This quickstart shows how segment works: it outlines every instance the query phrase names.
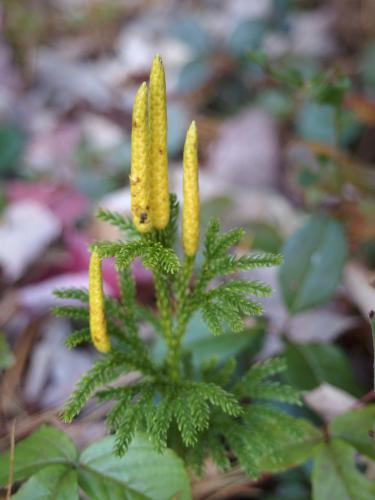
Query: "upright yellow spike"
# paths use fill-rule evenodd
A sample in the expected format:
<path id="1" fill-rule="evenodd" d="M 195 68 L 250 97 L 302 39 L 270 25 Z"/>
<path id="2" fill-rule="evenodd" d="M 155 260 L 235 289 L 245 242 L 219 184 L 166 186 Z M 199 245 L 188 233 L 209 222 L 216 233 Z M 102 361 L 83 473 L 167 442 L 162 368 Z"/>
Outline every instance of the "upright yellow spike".
<path id="1" fill-rule="evenodd" d="M 193 257 L 197 251 L 199 243 L 199 233 L 200 229 L 199 216 L 199 196 L 198 173 L 198 156 L 197 152 L 198 146 L 198 139 L 196 123 L 193 120 L 187 132 L 184 148 L 183 161 L 183 219 L 182 223 L 183 237 L 183 244 L 185 255 L 189 257 Z"/>
<path id="2" fill-rule="evenodd" d="M 168 175 L 167 134 L 167 116 L 165 76 L 163 64 L 160 55 L 156 55 L 153 61 L 150 74 L 149 95 L 150 141 L 151 139 L 150 152 L 150 198 L 151 218 L 153 226 L 158 229 L 164 229 L 168 223 L 170 215 L 169 200 Z"/>
<path id="3" fill-rule="evenodd" d="M 107 331 L 104 303 L 102 276 L 101 260 L 97 253 L 93 252 L 91 255 L 89 267 L 89 303 L 90 325 L 90 330 L 92 341 L 97 350 L 103 353 L 107 352 L 111 349 L 110 340 Z"/>
<path id="4" fill-rule="evenodd" d="M 150 214 L 149 159 L 149 138 L 148 115 L 148 92 L 146 83 L 144 81 L 139 88 L 135 98 L 132 121 L 131 171 L 130 178 L 131 200 L 131 209 L 135 226 L 140 232 L 144 233 L 151 230 L 152 226 Z"/>

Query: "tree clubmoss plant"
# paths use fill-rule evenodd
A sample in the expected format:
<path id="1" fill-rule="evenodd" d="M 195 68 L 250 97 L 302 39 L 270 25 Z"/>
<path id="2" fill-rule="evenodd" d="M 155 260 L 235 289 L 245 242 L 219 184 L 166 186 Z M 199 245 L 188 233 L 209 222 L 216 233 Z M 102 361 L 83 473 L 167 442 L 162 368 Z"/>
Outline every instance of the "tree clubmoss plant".
<path id="1" fill-rule="evenodd" d="M 136 95 L 133 113 L 131 187 L 132 221 L 112 212 L 100 210 L 97 217 L 117 227 L 125 237 L 118 241 L 98 241 L 91 244 L 90 290 L 60 290 L 55 293 L 59 298 L 76 299 L 83 303 L 82 307 L 62 306 L 55 309 L 56 314 L 89 320 L 91 333 L 87 328 L 74 332 L 66 342 L 71 347 L 90 340 L 103 355 L 81 379 L 63 409 L 63 421 L 71 422 L 91 397 L 116 401 L 107 417 L 108 427 L 115 432 L 116 453 L 124 454 L 136 431 L 143 430 L 158 450 L 171 447 L 199 471 L 208 454 L 222 468 L 230 466 L 229 449 L 249 475 L 256 477 L 262 472 L 262 459 L 266 451 L 276 464 L 278 457 L 278 436 L 281 431 L 296 435 L 305 433 L 299 422 L 269 401 L 300 404 L 298 391 L 273 379 L 286 368 L 283 358 L 274 358 L 256 364 L 239 378 L 235 378 L 236 363 L 233 357 L 221 365 L 215 358 L 196 369 L 191 362 L 191 353 L 184 347 L 183 340 L 190 317 L 199 310 L 213 334 L 219 335 L 229 331 L 239 335 L 244 328 L 244 317 L 262 315 L 262 306 L 250 297 L 263 297 L 271 294 L 271 287 L 261 282 L 241 278 L 241 271 L 278 265 L 282 261 L 280 255 L 266 254 L 236 255 L 232 250 L 244 236 L 243 229 L 234 229 L 221 234 L 219 221 L 214 219 L 208 224 L 203 243 L 203 263 L 197 268 L 195 258 L 199 243 L 198 137 L 196 124 L 192 123 L 187 133 L 184 154 L 182 237 L 183 258 L 179 257 L 178 229 L 179 205 L 175 195 L 170 193 L 167 206 L 168 182 L 166 140 L 166 100 L 164 72 L 160 57 L 156 56 L 152 66 L 149 89 L 144 82 Z M 140 258 L 144 266 L 153 272 L 157 307 L 156 313 L 137 303 L 131 265 L 134 258 Z M 102 296 L 100 260 L 115 257 L 121 292 L 120 300 Z M 148 321 L 166 344 L 166 355 L 162 362 L 157 361 L 139 335 L 139 321 Z M 107 385 L 128 371 L 138 371 L 139 377 L 133 385 L 115 386 Z"/>

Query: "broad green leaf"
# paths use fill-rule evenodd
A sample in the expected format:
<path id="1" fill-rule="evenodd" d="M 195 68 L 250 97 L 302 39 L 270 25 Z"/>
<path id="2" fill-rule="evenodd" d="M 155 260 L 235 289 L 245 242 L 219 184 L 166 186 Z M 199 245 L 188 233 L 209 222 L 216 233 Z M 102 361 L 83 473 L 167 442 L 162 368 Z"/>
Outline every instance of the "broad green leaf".
<path id="1" fill-rule="evenodd" d="M 12 352 L 9 347 L 4 334 L 0 332 L 0 370 L 7 368 L 13 363 L 14 359 Z"/>
<path id="2" fill-rule="evenodd" d="M 259 470 L 266 472 L 278 472 L 283 471 L 301 464 L 310 458 L 313 454 L 316 446 L 322 442 L 323 436 L 321 432 L 309 422 L 303 419 L 293 419 L 293 421 L 291 416 L 291 428 L 285 427 L 282 432 L 278 431 L 275 436 L 275 442 L 272 449 L 272 455 L 265 453 L 259 464 Z M 277 456 L 277 462 L 275 459 Z"/>
<path id="3" fill-rule="evenodd" d="M 354 448 L 339 439 L 334 439 L 328 443 L 321 444 L 317 449 L 312 476 L 313 492 L 313 500 L 373 500 L 375 497 L 375 483 L 370 481 L 358 471 L 355 461 L 355 456 L 356 452 Z"/>
<path id="4" fill-rule="evenodd" d="M 43 426 L 28 437 L 16 445 L 14 457 L 14 481 L 24 480 L 28 478 L 45 467 L 55 464 L 66 465 L 75 464 L 77 457 L 77 452 L 74 444 L 68 436 L 55 428 L 48 426 Z M 0 486 L 7 484 L 9 473 L 9 451 L 0 456 Z"/>
<path id="5" fill-rule="evenodd" d="M 333 295 L 339 283 L 347 256 L 347 245 L 345 235 L 342 227 L 336 220 L 323 216 L 312 216 L 286 243 L 283 250 L 285 260 L 279 271 L 279 279 L 284 301 L 289 310 L 293 314 L 316 307 L 328 301 Z"/>
<path id="6" fill-rule="evenodd" d="M 181 92 L 191 92 L 195 91 L 205 85 L 211 76 L 211 70 L 209 65 L 205 59 L 201 58 L 196 58 L 198 59 L 194 59 L 183 66 L 180 72 L 178 82 L 178 90 Z"/>
<path id="7" fill-rule="evenodd" d="M 356 450 L 374 460 L 375 460 L 375 446 L 374 439 L 370 436 L 369 431 L 374 430 L 375 422 L 375 403 L 366 407 L 355 409 L 338 416 L 331 422 L 330 429 L 330 433 L 332 436 L 340 438 L 352 445 Z"/>
<path id="8" fill-rule="evenodd" d="M 353 377 L 353 371 L 347 358 L 343 351 L 335 345 L 322 343 L 308 343 L 304 344 L 290 343 L 287 346 L 284 354 L 287 361 L 287 365 L 286 378 L 290 384 L 302 390 L 311 390 L 318 386 L 323 382 L 327 382 L 355 395 L 359 395 L 360 391 Z"/>
<path id="9" fill-rule="evenodd" d="M 15 500 L 78 500 L 79 497 L 78 492 L 77 471 L 68 466 L 60 465 L 53 465 L 45 468 L 30 478 L 18 491 L 12 498 Z"/>
<path id="10" fill-rule="evenodd" d="M 113 452 L 115 437 L 109 436 L 93 444 L 84 450 L 80 458 L 79 475 L 79 484 L 91 500 L 121 500 L 125 499 L 132 500 L 165 500 L 176 497 L 180 500 L 187 500 L 191 498 L 189 479 L 182 461 L 173 451 L 169 450 L 162 454 L 158 453 L 144 435 L 137 435 L 130 445 L 126 454 L 122 457 L 115 456 Z"/>

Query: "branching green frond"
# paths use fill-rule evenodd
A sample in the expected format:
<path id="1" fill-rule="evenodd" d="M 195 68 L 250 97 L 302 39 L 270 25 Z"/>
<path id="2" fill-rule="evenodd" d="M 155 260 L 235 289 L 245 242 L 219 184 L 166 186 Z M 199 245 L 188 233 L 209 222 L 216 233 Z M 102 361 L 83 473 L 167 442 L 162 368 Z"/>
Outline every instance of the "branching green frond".
<path id="1" fill-rule="evenodd" d="M 54 296 L 55 296 L 61 299 L 76 300 L 78 300 L 84 303 L 88 303 L 88 290 L 85 288 L 64 288 L 60 289 L 57 289 L 53 291 Z"/>
<path id="2" fill-rule="evenodd" d="M 119 328 L 112 322 L 108 320 L 108 324 L 110 335 L 115 337 L 120 341 L 121 351 L 118 355 L 126 364 L 128 366 L 145 374 L 154 375 L 158 372 L 157 368 L 151 360 L 145 344 L 140 337 L 130 334 L 127 335 L 126 331 Z M 124 351 L 124 347 L 126 347 L 126 352 Z"/>
<path id="3" fill-rule="evenodd" d="M 255 399 L 260 399 L 277 401 L 300 405 L 301 403 L 301 393 L 292 387 L 277 381 L 266 380 L 269 378 L 286 370 L 286 362 L 284 358 L 276 357 L 256 364 L 244 375 L 237 385 L 236 389 L 240 395 L 251 397 Z"/>
<path id="4" fill-rule="evenodd" d="M 252 254 L 239 257 L 235 255 L 227 255 L 214 260 L 210 265 L 210 270 L 212 277 L 219 275 L 223 275 L 221 276 L 232 274 L 241 271 L 253 270 L 262 267 L 270 267 L 280 265 L 282 261 L 282 256 L 278 254 Z"/>
<path id="5" fill-rule="evenodd" d="M 211 457 L 214 463 L 217 465 L 220 470 L 226 470 L 230 468 L 230 461 L 227 454 L 222 437 L 219 435 L 212 432 L 208 434 L 207 441 L 207 445 L 208 453 Z"/>
<path id="6" fill-rule="evenodd" d="M 121 302 L 122 316 L 127 329 L 133 336 L 138 336 L 138 331 L 136 313 L 136 288 L 135 283 L 132 272 L 130 267 L 128 267 L 119 272 L 119 279 L 121 298 Z"/>
<path id="7" fill-rule="evenodd" d="M 120 241 L 110 241 L 104 240 L 95 242 L 90 245 L 90 250 L 97 252 L 102 259 L 116 257 L 122 254 L 124 247 L 127 247 L 127 252 L 131 253 L 132 250 L 133 257 L 131 258 L 136 258 L 139 247 L 143 244 L 139 241 L 133 241 L 125 243 Z"/>
<path id="8" fill-rule="evenodd" d="M 133 390 L 128 392 L 123 392 L 122 396 L 116 403 L 107 415 L 106 422 L 110 430 L 114 430 L 118 429 L 122 422 L 123 417 L 129 406 L 131 404 L 132 394 Z"/>
<path id="9" fill-rule="evenodd" d="M 127 268 L 136 257 L 140 257 L 145 267 L 156 270 L 161 270 L 166 273 L 173 274 L 179 269 L 180 265 L 178 257 L 172 249 L 164 247 L 160 242 L 145 239 L 125 242 L 98 241 L 92 244 L 91 249 L 96 251 L 100 257 L 105 258 L 116 257 L 116 265 L 119 270 Z"/>
<path id="10" fill-rule="evenodd" d="M 206 230 L 205 239 L 205 248 L 204 255 L 208 261 L 214 253 L 214 245 L 217 239 L 220 229 L 220 221 L 216 218 L 212 218 L 209 222 Z"/>
<path id="11" fill-rule="evenodd" d="M 251 404 L 246 410 L 241 422 L 225 428 L 224 431 L 226 439 L 237 457 L 242 467 L 249 476 L 255 479 L 263 472 L 259 467 L 266 456 L 271 463 L 277 464 L 283 457 L 280 451 L 283 447 L 287 448 L 290 443 L 296 444 L 299 440 L 302 442 L 305 436 L 306 428 L 302 419 L 296 419 L 274 407 L 258 404 Z"/>
<path id="12" fill-rule="evenodd" d="M 203 399 L 209 401 L 213 405 L 218 407 L 225 413 L 234 417 L 237 417 L 241 415 L 243 410 L 235 396 L 231 393 L 227 391 L 215 384 L 209 383 L 198 382 L 189 384 L 190 387 Z"/>
<path id="13" fill-rule="evenodd" d="M 186 397 L 186 390 L 174 400 L 173 405 L 173 410 L 176 422 L 181 435 L 182 440 L 187 447 L 196 445 L 198 438 L 199 431 L 195 421 L 194 415 Z"/>
<path id="14" fill-rule="evenodd" d="M 298 405 L 302 404 L 300 391 L 288 385 L 277 382 L 264 382 L 256 385 L 252 385 L 251 387 L 244 391 L 244 395 L 250 396 L 255 399 L 276 401 L 281 402 Z"/>
<path id="15" fill-rule="evenodd" d="M 89 312 L 87 308 L 71 306 L 66 305 L 68 306 L 57 306 L 52 308 L 52 312 L 55 316 L 59 316 L 66 317 L 74 319 L 80 319 L 87 320 L 88 322 L 89 316 Z"/>
<path id="16" fill-rule="evenodd" d="M 177 231 L 179 211 L 179 203 L 176 194 L 172 193 L 170 195 L 170 218 L 167 226 L 162 232 L 162 239 L 165 247 L 173 248 L 175 243 L 176 235 L 177 237 Z"/>
<path id="17" fill-rule="evenodd" d="M 85 373 L 78 382 L 74 391 L 63 408 L 62 415 L 63 422 L 69 423 L 76 417 L 93 393 L 96 388 L 105 384 L 115 379 L 123 371 L 124 367 L 119 364 L 118 359 L 116 355 L 108 354 L 106 357 L 95 362 L 92 368 Z"/>
<path id="18" fill-rule="evenodd" d="M 249 387 L 254 384 L 257 384 L 272 376 L 283 372 L 287 369 L 287 365 L 285 357 L 275 357 L 262 361 L 258 362 L 252 366 L 242 379 L 242 384 L 243 384 Z"/>
<path id="19" fill-rule="evenodd" d="M 153 404 L 152 401 L 155 394 L 155 388 L 151 385 L 144 388 L 137 401 L 125 407 L 124 412 L 118 415 L 118 428 L 116 432 L 115 445 L 115 453 L 120 456 L 124 455 L 137 430 L 142 428 L 145 424 L 145 417 L 152 409 Z"/>
<path id="20" fill-rule="evenodd" d="M 229 231 L 218 236 L 216 240 L 211 247 L 211 251 L 210 258 L 215 258 L 221 255 L 223 255 L 234 246 L 238 244 L 245 235 L 245 231 L 241 228 L 237 228 Z"/>
<path id="21" fill-rule="evenodd" d="M 249 294 L 258 297 L 269 297 L 272 293 L 272 288 L 268 285 L 260 281 L 250 280 L 237 279 L 235 280 L 229 281 L 222 284 L 209 291 L 211 296 L 216 296 L 220 297 L 221 292 L 223 291 L 227 293 L 240 294 Z"/>
<path id="22" fill-rule="evenodd" d="M 90 330 L 87 328 L 82 328 L 84 329 L 74 331 L 66 338 L 65 342 L 65 346 L 69 348 L 70 349 L 74 348 L 82 344 L 83 343 L 89 342 L 91 341 Z"/>
<path id="23" fill-rule="evenodd" d="M 120 213 L 101 208 L 99 208 L 96 214 L 97 218 L 114 226 L 118 228 L 122 232 L 127 235 L 131 237 L 138 237 L 139 234 L 131 220 L 126 218 L 122 215 Z"/>
<path id="24" fill-rule="evenodd" d="M 263 308 L 261 304 L 252 301 L 245 298 L 234 290 L 218 287 L 206 294 L 202 301 L 201 306 L 203 314 L 203 318 L 214 335 L 220 335 L 226 332 L 226 326 L 234 333 L 242 332 L 244 328 L 244 316 L 258 316 L 263 312 Z"/>
<path id="25" fill-rule="evenodd" d="M 222 335 L 226 332 L 222 321 L 221 312 L 220 308 L 212 304 L 207 300 L 202 306 L 203 318 L 207 325 L 210 331 L 215 335 Z"/>
<path id="26" fill-rule="evenodd" d="M 210 363 L 207 363 L 203 365 L 201 370 L 203 379 L 206 382 L 211 382 L 222 387 L 224 387 L 229 384 L 236 368 L 237 363 L 235 358 L 231 356 L 223 365 L 219 365 L 216 358 L 213 358 Z"/>
<path id="27" fill-rule="evenodd" d="M 146 416 L 148 433 L 158 451 L 163 451 L 167 446 L 168 431 L 173 419 L 173 396 L 167 393 L 158 404 L 153 406 L 152 410 Z"/>

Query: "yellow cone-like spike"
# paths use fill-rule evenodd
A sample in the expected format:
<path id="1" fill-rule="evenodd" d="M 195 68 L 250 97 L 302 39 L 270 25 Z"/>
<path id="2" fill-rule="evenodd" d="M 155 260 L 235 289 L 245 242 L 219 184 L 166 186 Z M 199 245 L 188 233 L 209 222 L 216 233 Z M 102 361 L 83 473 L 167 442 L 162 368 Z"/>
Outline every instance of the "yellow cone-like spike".
<path id="1" fill-rule="evenodd" d="M 136 95 L 133 111 L 132 124 L 131 170 L 130 180 L 131 196 L 131 209 L 135 226 L 140 232 L 144 233 L 148 231 L 152 228 L 150 213 L 149 168 L 149 139 L 148 116 L 148 91 L 145 81 L 140 87 Z"/>
<path id="2" fill-rule="evenodd" d="M 95 251 L 91 255 L 89 270 L 89 302 L 90 324 L 90 329 L 92 341 L 97 350 L 103 353 L 110 351 L 110 340 L 108 335 L 105 314 L 102 276 L 101 259 Z"/>
<path id="3" fill-rule="evenodd" d="M 183 177 L 183 244 L 185 255 L 191 257 L 195 255 L 198 250 L 200 225 L 199 222 L 199 197 L 198 174 L 198 154 L 197 156 L 198 141 L 197 128 L 194 120 L 188 130 L 186 136 L 183 158 L 183 167 L 184 165 Z"/>
<path id="4" fill-rule="evenodd" d="M 168 171 L 167 140 L 167 120 L 166 89 L 164 68 L 160 57 L 158 54 L 153 61 L 150 75 L 149 94 L 150 132 L 150 138 L 151 142 L 150 149 L 150 198 L 151 218 L 153 226 L 158 229 L 164 229 L 168 223 L 170 215 L 169 204 Z"/>

